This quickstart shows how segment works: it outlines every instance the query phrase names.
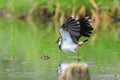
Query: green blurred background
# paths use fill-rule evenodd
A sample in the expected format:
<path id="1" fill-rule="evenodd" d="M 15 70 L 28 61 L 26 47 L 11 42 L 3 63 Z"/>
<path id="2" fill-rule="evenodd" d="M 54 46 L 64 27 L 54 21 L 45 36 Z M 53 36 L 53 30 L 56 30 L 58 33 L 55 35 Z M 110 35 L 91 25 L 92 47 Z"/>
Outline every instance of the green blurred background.
<path id="1" fill-rule="evenodd" d="M 55 43 L 58 37 L 60 36 L 58 31 L 60 27 L 67 18 L 71 16 L 78 18 L 86 16 L 90 16 L 93 21 L 93 26 L 94 30 L 89 40 L 89 42 L 79 49 L 80 53 L 81 53 L 82 61 L 87 62 L 92 62 L 95 64 L 88 69 L 90 69 L 90 73 L 92 80 L 120 80 L 120 67 L 119 69 L 120 63 L 120 19 L 120 0 L 0 0 L 0 80 L 22 80 L 20 79 L 27 80 L 57 80 L 58 77 L 57 68 L 59 64 L 65 61 L 75 62 L 75 59 L 70 59 L 66 57 L 71 56 L 75 56 L 75 54 L 73 53 L 64 53 L 58 49 L 58 47 L 56 43 Z M 48 56 L 47 60 L 43 58 L 45 57 L 43 56 Z M 80 39 L 81 40 L 85 38 Z"/>

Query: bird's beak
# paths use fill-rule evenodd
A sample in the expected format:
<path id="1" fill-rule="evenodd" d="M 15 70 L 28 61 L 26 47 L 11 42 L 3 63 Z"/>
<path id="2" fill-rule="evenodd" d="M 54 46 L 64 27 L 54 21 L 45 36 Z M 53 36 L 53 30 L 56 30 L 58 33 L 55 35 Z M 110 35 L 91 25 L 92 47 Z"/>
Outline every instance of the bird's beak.
<path id="1" fill-rule="evenodd" d="M 58 40 L 54 43 L 58 43 L 59 39 Z"/>

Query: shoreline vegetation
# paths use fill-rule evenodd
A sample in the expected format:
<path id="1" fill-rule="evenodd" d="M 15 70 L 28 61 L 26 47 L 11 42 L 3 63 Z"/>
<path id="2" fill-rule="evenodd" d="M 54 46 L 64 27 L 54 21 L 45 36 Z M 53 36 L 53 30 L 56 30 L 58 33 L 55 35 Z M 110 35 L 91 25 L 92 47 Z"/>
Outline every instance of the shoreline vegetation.
<path id="1" fill-rule="evenodd" d="M 38 29 L 39 29 L 40 21 L 43 27 L 41 28 L 47 28 L 48 25 L 52 23 L 52 27 L 53 26 L 51 30 L 54 30 L 56 33 L 57 36 L 59 34 L 59 30 L 58 32 L 60 26 L 64 21 L 67 18 L 71 16 L 73 16 L 77 18 L 79 17 L 90 16 L 93 22 L 94 33 L 95 33 L 91 39 L 92 41 L 96 41 L 95 40 L 97 36 L 97 33 L 99 30 L 105 32 L 103 31 L 107 31 L 110 33 L 115 33 L 119 38 L 120 34 L 119 29 L 117 24 L 119 24 L 120 20 L 120 10 L 119 6 L 120 2 L 119 0 L 112 0 L 108 1 L 100 0 L 102 1 L 96 0 L 79 0 L 81 1 L 74 0 L 68 1 L 60 0 L 54 1 L 56 0 L 49 0 L 51 1 L 43 0 L 39 1 L 33 0 L 27 1 L 29 0 L 20 1 L 22 0 L 11 0 L 7 1 L 5 0 L 1 0 L 0 3 L 0 18 L 11 19 L 18 19 L 26 22 L 30 24 L 33 28 Z M 115 23 L 115 27 L 110 27 L 113 26 Z"/>

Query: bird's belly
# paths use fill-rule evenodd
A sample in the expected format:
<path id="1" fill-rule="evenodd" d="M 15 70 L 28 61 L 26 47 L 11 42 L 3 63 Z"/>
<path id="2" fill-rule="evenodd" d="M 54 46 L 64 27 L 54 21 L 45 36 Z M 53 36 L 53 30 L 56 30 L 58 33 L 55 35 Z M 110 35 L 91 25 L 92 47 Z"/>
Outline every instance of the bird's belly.
<path id="1" fill-rule="evenodd" d="M 61 49 L 62 49 L 63 52 L 76 52 L 77 46 L 76 44 L 69 44 L 65 43 L 67 44 L 63 44 Z"/>

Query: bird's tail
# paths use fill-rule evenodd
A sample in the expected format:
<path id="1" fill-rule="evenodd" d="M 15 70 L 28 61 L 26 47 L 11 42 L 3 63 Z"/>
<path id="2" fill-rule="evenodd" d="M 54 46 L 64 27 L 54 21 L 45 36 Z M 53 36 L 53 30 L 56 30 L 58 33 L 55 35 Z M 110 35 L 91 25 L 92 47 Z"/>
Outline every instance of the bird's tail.
<path id="1" fill-rule="evenodd" d="M 84 43 L 88 41 L 88 39 L 87 39 L 83 41 Z"/>
<path id="2" fill-rule="evenodd" d="M 92 22 L 89 17 L 86 17 L 82 18 L 78 19 L 78 20 L 80 24 L 80 30 L 81 28 L 80 33 L 81 35 L 86 37 L 90 37 L 90 33 L 91 34 L 93 29 L 92 26 Z"/>
<path id="3" fill-rule="evenodd" d="M 89 40 L 87 39 L 83 41 L 78 43 L 78 47 L 82 46 L 84 44 Z"/>

